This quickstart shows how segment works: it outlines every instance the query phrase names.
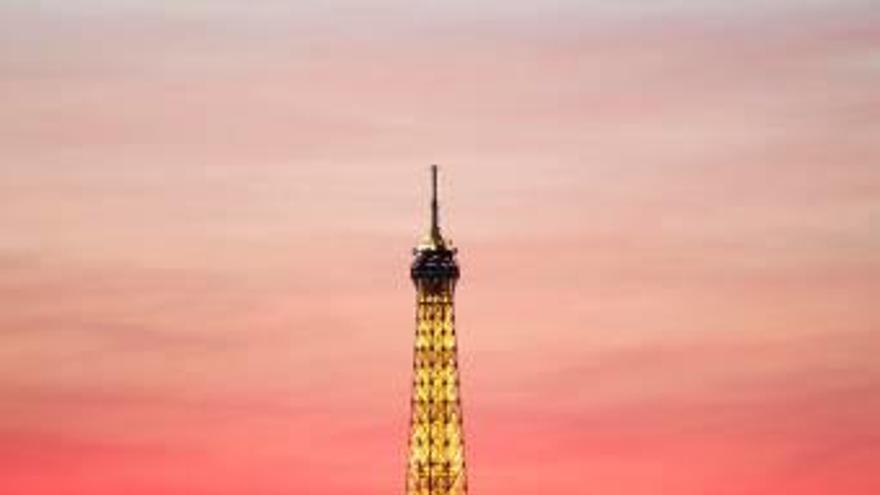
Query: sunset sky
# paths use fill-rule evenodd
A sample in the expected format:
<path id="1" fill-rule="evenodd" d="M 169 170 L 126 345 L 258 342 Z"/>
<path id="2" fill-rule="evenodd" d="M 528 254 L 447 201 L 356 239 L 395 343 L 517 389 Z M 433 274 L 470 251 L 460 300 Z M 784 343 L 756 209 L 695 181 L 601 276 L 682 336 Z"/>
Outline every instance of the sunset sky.
<path id="1" fill-rule="evenodd" d="M 470 487 L 472 495 L 872 495 L 880 493 L 880 9 L 875 1 L 437 1 L 323 2 L 202 0 L 2 0 L 0 15 L 0 494 L 7 495 L 403 495 L 415 294 L 407 275 L 412 247 L 428 225 L 428 164 L 440 163 L 443 230 L 457 244 L 462 271 L 457 304 Z"/>

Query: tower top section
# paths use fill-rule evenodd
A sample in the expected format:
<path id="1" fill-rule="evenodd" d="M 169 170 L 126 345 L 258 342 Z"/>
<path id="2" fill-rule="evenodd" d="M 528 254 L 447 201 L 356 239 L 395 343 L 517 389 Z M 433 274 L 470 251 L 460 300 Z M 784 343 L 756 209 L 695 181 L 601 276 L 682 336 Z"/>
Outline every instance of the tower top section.
<path id="1" fill-rule="evenodd" d="M 413 251 L 415 256 L 411 269 L 411 276 L 414 281 L 437 280 L 456 280 L 459 275 L 459 269 L 455 258 L 456 250 L 451 246 L 451 242 L 442 235 L 439 224 L 438 179 L 438 165 L 431 165 L 431 225 L 427 234 Z"/>

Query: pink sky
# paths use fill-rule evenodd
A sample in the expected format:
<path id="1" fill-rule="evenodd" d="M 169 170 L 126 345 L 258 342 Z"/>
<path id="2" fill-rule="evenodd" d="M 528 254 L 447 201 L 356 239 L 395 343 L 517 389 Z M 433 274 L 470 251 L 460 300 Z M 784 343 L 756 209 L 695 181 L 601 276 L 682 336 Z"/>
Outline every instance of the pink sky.
<path id="1" fill-rule="evenodd" d="M 409 251 L 427 223 L 427 165 L 442 165 L 443 224 L 458 246 L 463 275 L 457 296 L 471 490 L 472 494 L 872 495 L 880 491 L 880 11 L 869 2 L 658 2 L 646 9 L 633 2 L 553 1 L 534 7 L 494 1 L 435 4 L 334 2 L 306 8 L 294 2 L 185 2 L 128 0 L 109 7 L 93 0 L 33 2 L 13 1 L 0 6 L 0 488 L 2 495 L 372 495 L 402 493 L 413 331 L 413 291 L 408 278 Z"/>

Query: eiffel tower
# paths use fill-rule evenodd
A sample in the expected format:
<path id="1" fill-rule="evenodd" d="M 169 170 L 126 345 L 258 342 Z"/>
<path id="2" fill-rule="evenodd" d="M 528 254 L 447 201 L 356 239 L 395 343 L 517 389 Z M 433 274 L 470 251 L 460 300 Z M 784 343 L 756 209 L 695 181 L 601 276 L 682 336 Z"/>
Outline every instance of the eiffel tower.
<path id="1" fill-rule="evenodd" d="M 415 257 L 411 267 L 411 276 L 416 289 L 416 321 L 408 460 L 406 480 L 406 495 L 463 495 L 467 493 L 467 487 L 457 351 L 454 314 L 454 290 L 459 274 L 455 248 L 442 235 L 439 226 L 437 192 L 437 165 L 432 165 L 431 227 L 428 233 L 413 251 Z"/>

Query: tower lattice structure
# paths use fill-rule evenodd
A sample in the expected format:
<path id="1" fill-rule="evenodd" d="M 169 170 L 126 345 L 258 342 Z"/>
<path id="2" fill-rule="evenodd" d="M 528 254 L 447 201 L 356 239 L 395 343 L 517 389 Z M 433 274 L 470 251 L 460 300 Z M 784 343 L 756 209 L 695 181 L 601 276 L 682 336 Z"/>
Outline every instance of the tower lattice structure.
<path id="1" fill-rule="evenodd" d="M 416 319 L 409 447 L 406 482 L 406 495 L 466 495 L 467 485 L 454 307 L 454 292 L 459 273 L 455 248 L 440 234 L 437 195 L 437 166 L 431 167 L 432 178 L 431 226 L 429 232 L 414 250 L 414 260 L 411 267 L 411 276 L 416 289 Z"/>

